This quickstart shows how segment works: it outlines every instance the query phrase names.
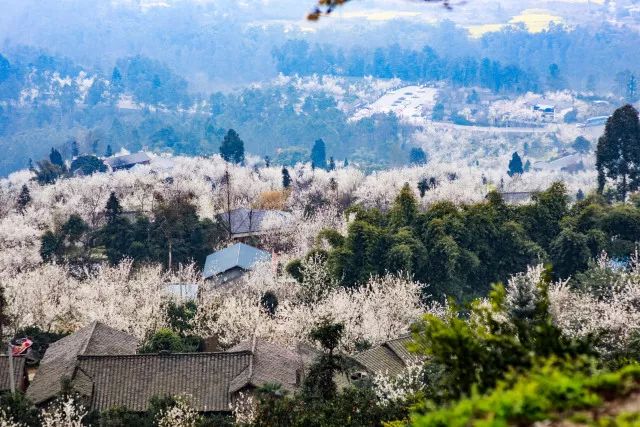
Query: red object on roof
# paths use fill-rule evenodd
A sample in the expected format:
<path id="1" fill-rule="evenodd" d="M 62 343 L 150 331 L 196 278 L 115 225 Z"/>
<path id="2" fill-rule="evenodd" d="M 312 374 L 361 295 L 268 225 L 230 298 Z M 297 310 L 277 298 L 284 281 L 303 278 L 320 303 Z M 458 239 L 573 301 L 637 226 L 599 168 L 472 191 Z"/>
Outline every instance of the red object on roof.
<path id="1" fill-rule="evenodd" d="M 26 338 L 22 338 L 15 341 L 15 344 L 12 344 L 11 348 L 12 350 L 12 355 L 15 356 L 19 356 L 23 355 L 32 347 L 33 343 L 30 339 Z"/>

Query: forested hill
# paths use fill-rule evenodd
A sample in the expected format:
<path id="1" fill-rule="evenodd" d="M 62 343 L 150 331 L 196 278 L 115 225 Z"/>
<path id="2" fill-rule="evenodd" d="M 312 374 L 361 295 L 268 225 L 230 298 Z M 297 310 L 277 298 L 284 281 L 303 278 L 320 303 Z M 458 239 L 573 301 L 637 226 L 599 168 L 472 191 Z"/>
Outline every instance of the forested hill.
<path id="1" fill-rule="evenodd" d="M 622 55 L 627 50 L 627 46 L 640 44 L 640 35 L 634 30 L 605 23 L 598 27 L 578 27 L 569 29 L 562 26 L 553 26 L 547 31 L 532 33 L 523 28 L 511 28 L 485 34 L 479 39 L 460 37 L 461 28 L 444 24 L 438 28 L 439 35 L 453 42 L 451 48 L 444 48 L 436 42 L 413 47 L 397 44 L 382 46 L 359 45 L 355 46 L 330 45 L 325 43 L 311 43 L 303 39 L 290 40 L 272 51 L 278 71 L 288 75 L 328 74 L 353 77 L 372 76 L 382 78 L 398 78 L 410 81 L 446 81 L 457 86 L 481 86 L 497 92 L 519 92 L 567 89 L 607 92 L 619 90 L 617 81 L 624 80 L 624 74 L 640 69 L 640 60 Z M 608 64 L 606 70 L 601 66 L 604 61 Z"/>
<path id="2" fill-rule="evenodd" d="M 108 72 L 81 67 L 69 60 L 24 49 L 0 57 L 0 141 L 6 153 L 0 160 L 0 175 L 5 175 L 45 156 L 53 145 L 66 157 L 70 159 L 73 142 L 81 153 L 104 154 L 110 145 L 115 153 L 122 148 L 133 151 L 144 149 L 175 154 L 210 155 L 217 152 L 226 130 L 234 127 L 245 141 L 247 151 L 255 155 L 277 157 L 280 163 L 291 164 L 308 159 L 312 145 L 320 137 L 326 141 L 329 155 L 342 162 L 346 159 L 357 159 L 363 165 L 374 165 L 378 168 L 408 163 L 410 147 L 403 143 L 411 131 L 409 127 L 402 125 L 394 115 L 384 114 L 356 122 L 349 121 L 349 115 L 338 106 L 338 101 L 318 83 L 284 82 L 251 87 L 228 93 L 217 92 L 210 96 L 190 93 L 185 80 L 157 61 L 141 56 L 120 59 Z"/>

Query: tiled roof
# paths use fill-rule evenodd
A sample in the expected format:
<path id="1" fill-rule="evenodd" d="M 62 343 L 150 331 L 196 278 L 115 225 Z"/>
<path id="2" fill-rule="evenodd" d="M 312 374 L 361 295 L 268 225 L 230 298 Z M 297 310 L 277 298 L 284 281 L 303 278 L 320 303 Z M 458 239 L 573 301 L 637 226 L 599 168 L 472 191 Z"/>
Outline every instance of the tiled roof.
<path id="1" fill-rule="evenodd" d="M 234 268 L 241 268 L 244 270 L 251 270 L 256 263 L 270 260 L 271 256 L 269 253 L 242 243 L 238 243 L 207 256 L 203 273 L 204 279 L 209 278 Z"/>
<path id="2" fill-rule="evenodd" d="M 293 218 L 291 214 L 287 212 L 276 210 L 266 210 L 242 208 L 238 208 L 218 215 L 218 219 L 222 222 L 232 235 L 245 234 L 258 234 L 280 228 L 291 223 Z"/>
<path id="3" fill-rule="evenodd" d="M 411 340 L 411 336 L 407 335 L 402 337 L 388 341 L 380 345 L 364 351 L 354 356 L 355 360 L 362 365 L 369 371 L 376 374 L 383 374 L 391 376 L 399 375 L 408 365 L 420 361 L 421 358 L 412 354 L 407 350 L 406 346 Z"/>
<path id="4" fill-rule="evenodd" d="M 125 354 L 134 352 L 137 346 L 135 338 L 123 332 L 111 328 L 101 322 L 93 322 L 87 326 L 49 346 L 42 360 L 34 378 L 27 391 L 27 396 L 34 404 L 41 404 L 55 397 L 61 389 L 61 379 L 66 378 L 72 379 L 77 362 L 77 356 L 90 354 L 99 355 L 110 355 Z"/>
<path id="5" fill-rule="evenodd" d="M 229 389 L 231 381 L 249 366 L 251 355 L 247 352 L 231 352 L 225 353 L 144 354 L 121 356 L 79 356 L 78 361 L 78 371 L 91 380 L 93 385 L 91 400 L 91 408 L 100 411 L 115 407 L 124 407 L 133 411 L 144 411 L 148 408 L 149 400 L 155 396 L 171 396 L 186 395 L 194 409 L 200 412 L 212 412 L 229 411 L 230 397 Z"/>
<path id="6" fill-rule="evenodd" d="M 306 371 L 313 362 L 318 352 L 300 344 L 295 348 L 290 349 L 261 339 L 253 341 L 245 341 L 233 347 L 229 351 L 244 351 L 251 352 L 253 356 L 249 366 L 236 378 L 231 383 L 230 393 L 235 393 L 246 387 L 260 387 L 269 383 L 281 384 L 282 388 L 290 392 L 294 391 L 300 386 Z"/>
<path id="7" fill-rule="evenodd" d="M 151 158 L 147 154 L 143 152 L 140 152 L 127 155 L 112 157 L 105 159 L 104 163 L 114 169 L 132 166 L 141 163 L 150 162 Z"/>
<path id="8" fill-rule="evenodd" d="M 13 374 L 15 383 L 14 383 L 17 390 L 23 390 L 26 385 L 24 380 L 25 364 L 25 357 L 13 357 Z M 10 391 L 11 387 L 9 372 L 10 372 L 9 365 L 9 357 L 4 355 L 0 356 L 0 392 Z"/>

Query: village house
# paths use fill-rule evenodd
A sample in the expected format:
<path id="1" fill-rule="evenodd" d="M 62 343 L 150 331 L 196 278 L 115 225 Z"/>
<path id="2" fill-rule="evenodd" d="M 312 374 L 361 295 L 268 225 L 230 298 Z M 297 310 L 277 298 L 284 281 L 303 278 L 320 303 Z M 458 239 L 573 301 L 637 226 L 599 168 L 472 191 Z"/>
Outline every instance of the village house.
<path id="1" fill-rule="evenodd" d="M 102 411 L 117 407 L 136 412 L 146 411 L 152 397 L 187 395 L 194 410 L 203 413 L 226 413 L 230 411 L 231 403 L 243 393 L 248 393 L 267 384 L 280 384 L 283 390 L 294 392 L 302 385 L 306 373 L 318 354 L 317 350 L 303 344 L 288 348 L 256 338 L 238 344 L 225 352 L 201 353 L 182 353 L 136 354 L 137 341 L 126 333 L 111 328 L 99 322 L 94 322 L 81 330 L 56 342 L 49 348 L 33 381 L 27 390 L 27 397 L 40 406 L 50 402 L 60 393 L 63 381 L 67 380 L 72 390 L 77 393 L 90 410 Z"/>
<path id="2" fill-rule="evenodd" d="M 137 165 L 147 165 L 151 163 L 151 159 L 146 153 L 142 152 L 135 153 L 126 155 L 110 157 L 103 160 L 104 164 L 109 167 L 111 171 L 124 170 L 130 169 Z"/>
<path id="3" fill-rule="evenodd" d="M 248 238 L 263 235 L 268 233 L 272 233 L 287 229 L 293 221 L 293 216 L 287 212 L 275 210 L 267 210 L 244 208 L 237 208 L 217 215 L 217 220 L 222 224 L 229 234 L 230 238 L 242 241 Z"/>
<path id="4" fill-rule="evenodd" d="M 137 340 L 128 334 L 109 327 L 99 322 L 93 322 L 87 326 L 70 335 L 59 340 L 49 346 L 32 381 L 27 390 L 27 396 L 35 405 L 42 405 L 56 398 L 62 388 L 62 379 L 74 379 L 77 373 L 78 357 L 86 355 L 121 355 L 135 353 L 138 344 Z"/>
<path id="5" fill-rule="evenodd" d="M 401 374 L 407 367 L 424 361 L 424 359 L 409 352 L 407 345 L 411 340 L 411 335 L 403 335 L 405 336 L 390 340 L 357 354 L 352 358 L 366 371 L 359 374 L 374 375 L 378 374 L 393 377 Z"/>
<path id="6" fill-rule="evenodd" d="M 255 265 L 261 262 L 266 262 L 271 260 L 271 254 L 267 252 L 242 243 L 235 244 L 207 256 L 203 272 L 203 278 L 206 280 L 211 280 L 218 284 L 225 284 L 237 280 L 247 272 L 253 269 Z"/>

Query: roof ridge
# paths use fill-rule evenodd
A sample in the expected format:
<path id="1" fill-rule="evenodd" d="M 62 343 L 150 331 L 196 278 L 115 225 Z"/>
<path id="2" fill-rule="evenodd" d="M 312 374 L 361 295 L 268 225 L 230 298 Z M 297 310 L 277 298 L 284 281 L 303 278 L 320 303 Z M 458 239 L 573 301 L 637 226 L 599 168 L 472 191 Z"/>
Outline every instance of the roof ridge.
<path id="1" fill-rule="evenodd" d="M 249 381 L 251 381 L 252 377 L 253 377 L 255 353 L 257 344 L 257 337 L 254 330 L 254 333 L 252 339 L 251 353 L 251 357 L 249 361 Z"/>
<path id="2" fill-rule="evenodd" d="M 190 356 L 194 357 L 213 356 L 225 356 L 248 355 L 252 353 L 247 350 L 240 350 L 242 351 L 226 352 L 198 352 L 176 353 L 170 353 L 166 354 L 158 353 L 138 353 L 114 355 L 100 355 L 98 354 L 94 355 L 90 354 L 84 355 L 79 355 L 77 359 L 105 359 L 110 358 L 114 359 L 121 358 L 142 358 L 159 357 L 168 358 L 178 356 Z"/>
<path id="3" fill-rule="evenodd" d="M 90 332 L 88 337 L 86 340 L 78 353 L 80 355 L 84 353 L 88 347 L 89 344 L 95 332 L 97 326 L 99 322 L 95 320 L 89 325 L 90 327 Z"/>

